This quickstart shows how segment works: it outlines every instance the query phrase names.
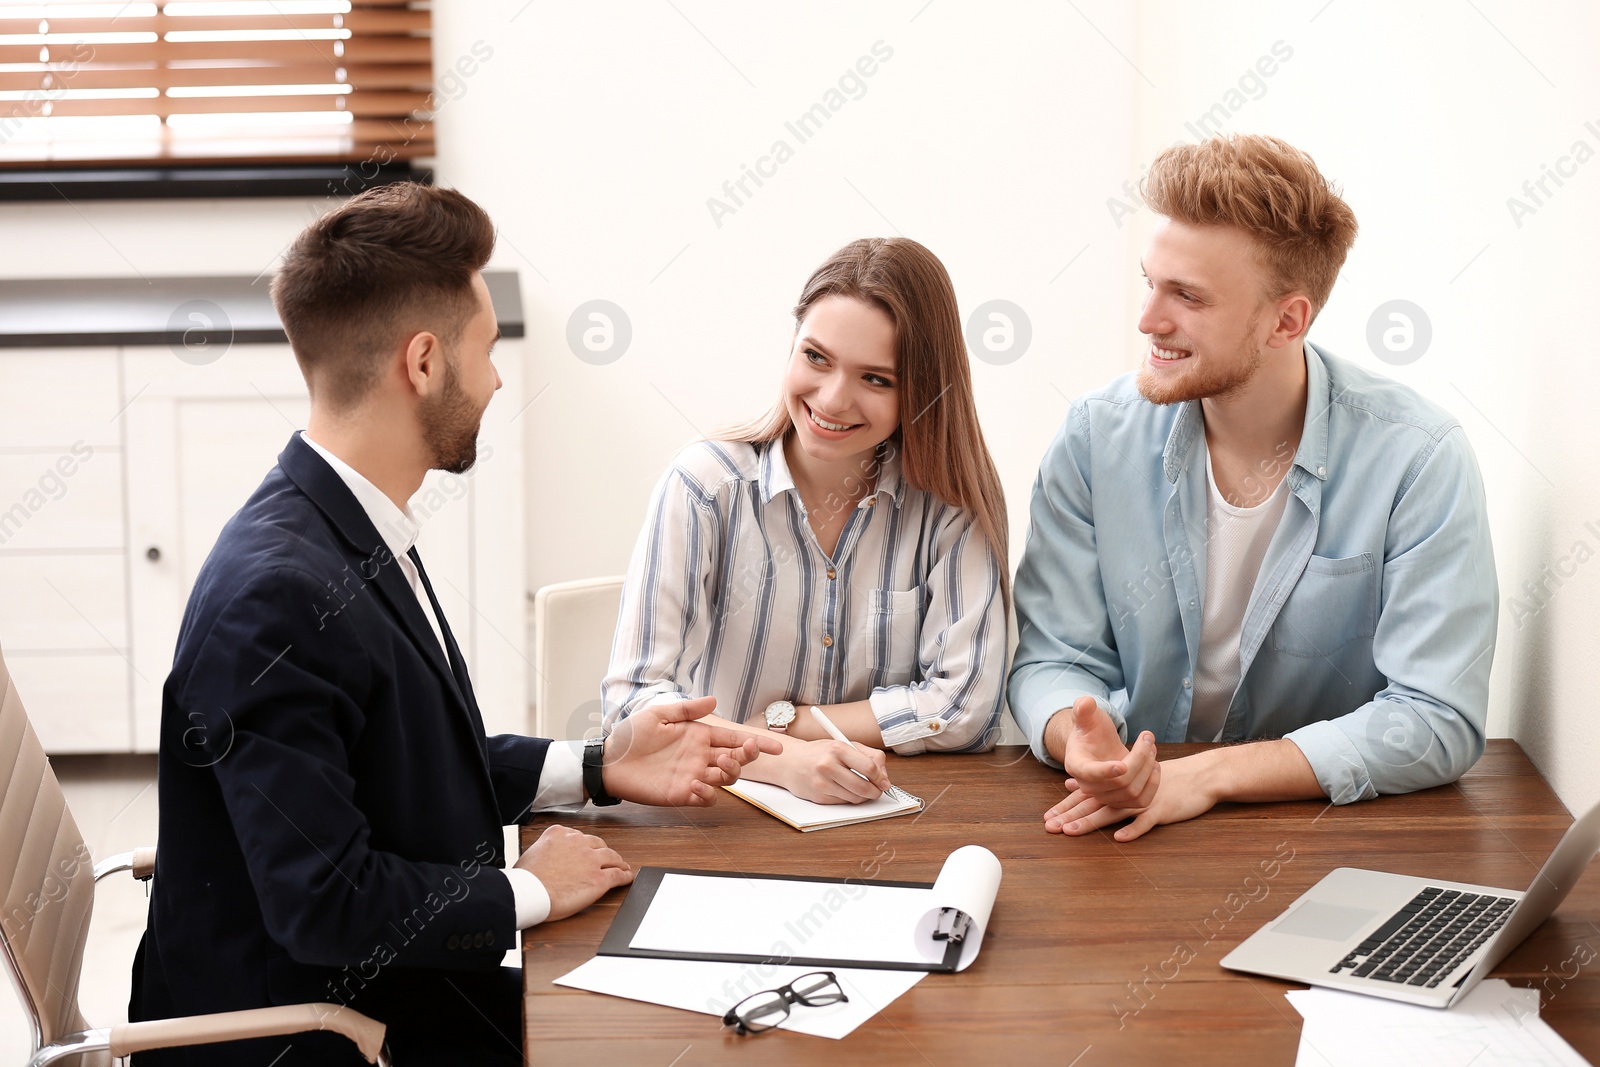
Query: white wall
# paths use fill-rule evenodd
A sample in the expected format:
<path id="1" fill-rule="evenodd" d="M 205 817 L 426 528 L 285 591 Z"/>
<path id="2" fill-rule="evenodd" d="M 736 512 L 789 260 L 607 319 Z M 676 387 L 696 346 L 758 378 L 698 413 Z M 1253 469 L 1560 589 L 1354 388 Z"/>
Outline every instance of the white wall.
<path id="1" fill-rule="evenodd" d="M 1461 417 L 1485 471 L 1505 605 L 1493 685 L 1491 732 L 1518 737 L 1571 808 L 1600 796 L 1600 725 L 1584 704 L 1595 678 L 1580 652 L 1600 613 L 1600 568 L 1566 562 L 1570 575 L 1521 613 L 1511 599 L 1581 541 L 1600 552 L 1600 505 L 1592 505 L 1585 395 L 1596 387 L 1582 314 L 1593 305 L 1600 160 L 1583 165 L 1518 227 L 1505 202 L 1582 139 L 1600 151 L 1600 94 L 1591 54 L 1600 16 L 1586 3 L 1333 0 L 1039 4 L 812 4 L 786 11 L 725 3 L 558 5 L 437 0 L 436 61 L 440 71 L 487 45 L 494 54 L 450 85 L 439 119 L 439 177 L 482 201 L 502 228 L 496 264 L 521 270 L 529 319 L 528 376 L 529 413 L 529 585 L 623 570 L 651 485 L 676 448 L 706 431 L 764 409 L 772 399 L 791 323 L 787 311 L 810 268 L 849 238 L 899 232 L 927 243 L 950 267 L 965 315 L 989 299 L 1014 301 L 1032 321 L 1032 345 L 1015 363 L 974 363 L 979 408 L 1010 499 L 1015 565 L 1035 466 L 1072 396 L 1134 365 L 1139 253 L 1149 212 L 1114 217 L 1108 204 L 1151 156 L 1216 104 L 1230 112 L 1227 129 L 1277 133 L 1308 149 L 1344 187 L 1364 229 L 1313 339 L 1418 387 Z M 0 278 L 265 271 L 321 205 L 312 201 L 0 205 Z M 1395 297 L 1420 304 L 1434 327 L 1429 352 L 1406 367 L 1380 363 L 1363 340 L 1372 310 Z M 622 306 L 633 326 L 630 348 L 606 366 L 581 361 L 566 344 L 567 319 L 580 304 L 599 297 Z M 880 40 L 893 53 L 804 145 L 785 129 Z M 717 226 L 705 202 L 784 138 L 794 155 Z M 1280 40 L 1293 54 L 1235 99 L 1226 94 Z"/>
<path id="2" fill-rule="evenodd" d="M 857 236 L 902 233 L 927 243 L 950 267 L 965 312 L 991 298 L 1023 306 L 1034 326 L 1031 346 L 1015 364 L 976 366 L 979 403 L 1016 517 L 1016 549 L 1033 469 L 1071 395 L 1113 374 L 1124 360 L 1127 243 L 1105 233 L 1064 273 L 1098 219 L 1100 191 L 1122 179 L 1132 147 L 1128 67 L 1068 8 L 984 9 L 920 0 L 890 5 L 835 4 L 765 9 L 757 22 L 739 5 L 637 4 L 622 19 L 592 5 L 536 5 L 504 28 L 464 19 L 440 32 L 439 57 L 465 54 L 479 35 L 496 49 L 441 124 L 441 177 L 483 201 L 501 225 L 504 256 L 525 270 L 537 400 L 526 420 L 536 471 L 530 502 L 530 579 L 534 584 L 623 570 L 654 482 L 681 445 L 771 405 L 792 330 L 791 307 L 806 276 L 831 251 Z M 618 361 L 600 367 L 579 359 L 566 344 L 567 319 L 578 305 L 597 297 L 616 303 L 632 322 L 632 344 Z M 786 128 L 876 48 L 875 71 L 804 144 Z M 714 219 L 706 202 L 758 164 L 781 138 L 794 153 L 730 213 Z M 1132 16 L 1107 3 L 1081 6 L 1131 49 Z"/>

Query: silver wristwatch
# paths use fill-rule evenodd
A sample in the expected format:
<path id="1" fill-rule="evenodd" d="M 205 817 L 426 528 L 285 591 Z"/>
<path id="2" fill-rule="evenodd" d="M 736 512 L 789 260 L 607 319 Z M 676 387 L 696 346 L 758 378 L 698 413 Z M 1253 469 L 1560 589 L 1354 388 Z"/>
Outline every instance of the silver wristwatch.
<path id="1" fill-rule="evenodd" d="M 765 719 L 768 729 L 774 732 L 785 733 L 790 725 L 796 718 L 796 708 L 792 702 L 785 700 L 780 700 L 769 704 L 765 710 Z"/>

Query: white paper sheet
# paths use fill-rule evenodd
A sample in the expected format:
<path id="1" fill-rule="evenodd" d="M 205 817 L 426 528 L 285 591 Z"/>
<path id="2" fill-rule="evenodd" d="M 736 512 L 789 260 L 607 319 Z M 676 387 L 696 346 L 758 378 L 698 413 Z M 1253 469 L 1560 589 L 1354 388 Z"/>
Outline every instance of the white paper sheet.
<path id="1" fill-rule="evenodd" d="M 955 908 L 970 918 L 957 969 L 965 969 L 976 958 L 1001 882 L 1001 865 L 990 850 L 970 844 L 952 852 L 931 889 L 882 885 L 869 882 L 840 883 L 703 874 L 664 873 L 648 910 L 629 943 L 630 948 L 704 954 L 810 958 L 849 963 L 932 963 L 945 959 L 947 942 L 932 937 L 943 908 Z"/>
<path id="2" fill-rule="evenodd" d="M 930 890 L 882 885 L 669 874 L 664 875 L 649 909 L 630 942 L 632 948 L 713 954 L 806 957 L 845 961 L 919 963 L 925 961 L 911 932 L 927 908 Z"/>
<path id="3" fill-rule="evenodd" d="M 697 1012 L 719 1017 L 748 994 L 782 986 L 797 976 L 819 969 L 812 967 L 614 957 L 597 957 L 554 981 L 559 985 Z M 842 1039 L 925 977 L 928 972 L 829 968 L 837 976 L 849 1002 L 815 1007 L 795 1005 L 780 1028 L 806 1034 L 835 1039 Z"/>
<path id="4" fill-rule="evenodd" d="M 1487 979 L 1451 1009 L 1421 1007 L 1344 991 L 1317 989 L 1287 992 L 1286 997 L 1304 1018 L 1297 1067 L 1488 1067 L 1586 1067 L 1586 1062 L 1538 1016 L 1538 990 L 1512 987 L 1502 979 Z"/>

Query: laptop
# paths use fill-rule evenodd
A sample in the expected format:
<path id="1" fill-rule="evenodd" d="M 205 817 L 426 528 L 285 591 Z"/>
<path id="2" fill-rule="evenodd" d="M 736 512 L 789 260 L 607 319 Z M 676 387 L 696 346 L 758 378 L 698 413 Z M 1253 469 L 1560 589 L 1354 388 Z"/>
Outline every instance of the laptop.
<path id="1" fill-rule="evenodd" d="M 1257 931 L 1220 961 L 1225 968 L 1434 1007 L 1448 1007 L 1466 994 L 1551 914 L 1572 889 L 1600 847 L 1600 806 L 1599 802 L 1570 827 L 1526 892 L 1351 868 L 1336 868 L 1289 906 L 1278 918 Z"/>

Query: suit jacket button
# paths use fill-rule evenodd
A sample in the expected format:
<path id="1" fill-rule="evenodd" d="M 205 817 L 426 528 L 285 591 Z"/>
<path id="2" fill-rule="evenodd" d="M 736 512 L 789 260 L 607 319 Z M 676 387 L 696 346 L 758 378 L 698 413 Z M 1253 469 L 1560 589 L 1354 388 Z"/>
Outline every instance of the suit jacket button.
<path id="1" fill-rule="evenodd" d="M 495 934 L 492 930 L 487 932 L 485 942 L 486 946 L 492 947 L 495 942 Z"/>
<path id="2" fill-rule="evenodd" d="M 449 950 L 454 950 L 460 947 L 460 938 L 456 935 L 451 935 L 446 942 L 446 948 Z"/>

